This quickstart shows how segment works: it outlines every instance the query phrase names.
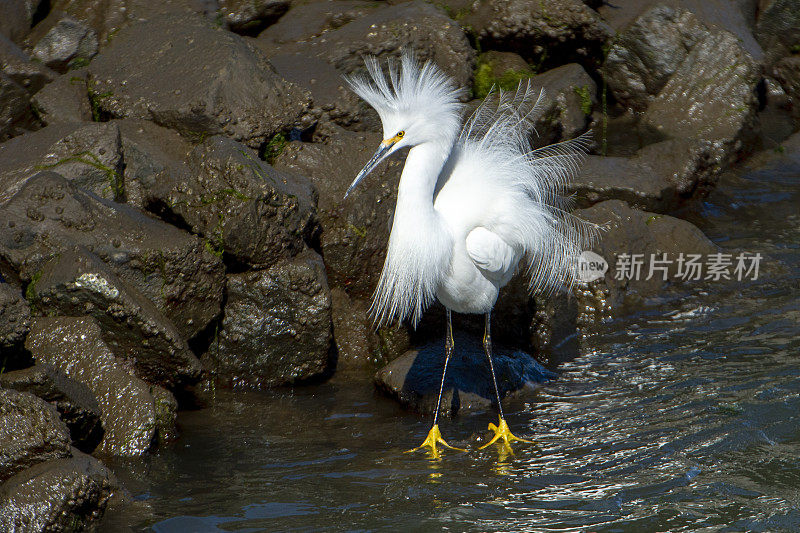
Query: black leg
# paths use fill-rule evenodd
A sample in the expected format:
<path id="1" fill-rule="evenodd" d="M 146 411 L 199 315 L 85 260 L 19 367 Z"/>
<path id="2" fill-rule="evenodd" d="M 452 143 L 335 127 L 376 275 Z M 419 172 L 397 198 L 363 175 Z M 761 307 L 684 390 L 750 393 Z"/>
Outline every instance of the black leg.
<path id="1" fill-rule="evenodd" d="M 499 415 L 502 420 L 504 416 L 495 373 L 493 366 L 491 343 L 491 311 L 485 315 L 485 333 L 483 339 L 483 344 L 486 355 L 488 359 L 494 387 Z"/>
<path id="2" fill-rule="evenodd" d="M 445 356 L 446 356 L 439 390 L 433 424 L 437 425 L 440 406 L 446 375 L 447 368 L 454 346 L 452 331 L 451 313 L 450 309 L 446 309 L 447 322 L 445 344 Z"/>

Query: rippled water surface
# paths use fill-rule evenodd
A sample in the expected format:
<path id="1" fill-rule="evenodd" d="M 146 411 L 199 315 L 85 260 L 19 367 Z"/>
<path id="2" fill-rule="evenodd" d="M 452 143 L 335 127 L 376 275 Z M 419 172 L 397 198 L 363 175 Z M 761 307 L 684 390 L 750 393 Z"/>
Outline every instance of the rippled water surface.
<path id="1" fill-rule="evenodd" d="M 498 450 L 446 454 L 440 462 L 401 452 L 423 440 L 431 421 L 401 411 L 394 403 L 375 394 L 370 383 L 354 384 L 341 377 L 323 385 L 265 393 L 218 392 L 208 408 L 180 414 L 181 439 L 149 457 L 110 463 L 133 497 L 134 504 L 107 514 L 104 530 L 201 531 L 314 531 L 318 530 L 489 531 L 800 531 L 800 252 L 800 162 L 787 158 L 764 170 L 726 178 L 694 221 L 725 250 L 763 253 L 762 276 L 758 281 L 721 283 L 603 325 L 578 357 L 558 363 L 559 378 L 523 400 L 509 402 L 507 416 L 513 431 L 537 439 L 538 446 L 517 446 L 515 456 L 498 455 Z M 445 438 L 470 445 L 495 415 L 486 412 L 466 415 L 441 424 Z"/>

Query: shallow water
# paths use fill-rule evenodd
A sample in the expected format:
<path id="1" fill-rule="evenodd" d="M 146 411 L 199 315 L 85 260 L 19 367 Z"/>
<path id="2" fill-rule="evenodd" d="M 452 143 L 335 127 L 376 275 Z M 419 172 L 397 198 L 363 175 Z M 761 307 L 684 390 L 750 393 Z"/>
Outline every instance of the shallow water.
<path id="1" fill-rule="evenodd" d="M 180 414 L 181 439 L 148 457 L 109 462 L 135 499 L 132 505 L 109 512 L 101 529 L 118 532 L 122 527 L 159 532 L 198 531 L 443 530 L 460 531 L 800 531 L 800 217 L 800 160 L 785 159 L 764 170 L 727 177 L 693 220 L 726 251 L 762 252 L 762 277 L 757 281 L 719 283 L 601 326 L 578 357 L 555 366 L 560 378 L 506 407 L 512 431 L 537 439 L 537 446 L 516 446 L 513 457 L 491 449 L 467 454 L 452 452 L 439 461 L 401 452 L 421 442 L 431 421 L 402 411 L 393 402 L 376 395 L 370 383 L 354 384 L 341 377 L 323 385 L 264 393 L 217 391 L 208 408 Z M 441 423 L 445 439 L 472 445 L 495 415 L 483 411 Z"/>

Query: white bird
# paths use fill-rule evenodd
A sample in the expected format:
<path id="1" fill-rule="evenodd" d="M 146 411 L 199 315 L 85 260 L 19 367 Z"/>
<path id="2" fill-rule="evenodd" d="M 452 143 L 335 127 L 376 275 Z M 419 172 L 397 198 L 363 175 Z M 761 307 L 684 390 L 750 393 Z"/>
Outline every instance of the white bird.
<path id="1" fill-rule="evenodd" d="M 370 309 L 378 325 L 408 318 L 415 327 L 425 309 L 436 299 L 446 307 L 447 324 L 444 365 L 433 425 L 424 443 L 413 450 L 427 448 L 438 457 L 437 443 L 456 450 L 442 439 L 437 421 L 447 367 L 453 348 L 451 312 L 485 314 L 485 332 L 483 342 L 493 378 L 500 423 L 488 427 L 496 433 L 488 444 L 518 440 L 510 431 L 504 417 L 492 362 L 490 329 L 491 313 L 501 288 L 508 283 L 524 258 L 531 290 L 551 290 L 573 281 L 580 253 L 591 238 L 593 227 L 567 213 L 568 201 L 562 195 L 566 182 L 576 173 L 587 143 L 586 135 L 532 151 L 529 139 L 533 120 L 541 110 L 542 92 L 536 99 L 529 83 L 521 83 L 516 92 L 491 94 L 464 123 L 457 85 L 430 61 L 420 66 L 411 54 L 404 54 L 399 65 L 393 60 L 388 62 L 388 80 L 376 58 L 365 58 L 367 75 L 347 77 L 349 87 L 378 112 L 382 123 L 384 139 L 374 155 L 354 179 L 344 198 L 387 156 L 405 147 L 409 149 L 398 187 L 397 201 L 385 262 Z"/>

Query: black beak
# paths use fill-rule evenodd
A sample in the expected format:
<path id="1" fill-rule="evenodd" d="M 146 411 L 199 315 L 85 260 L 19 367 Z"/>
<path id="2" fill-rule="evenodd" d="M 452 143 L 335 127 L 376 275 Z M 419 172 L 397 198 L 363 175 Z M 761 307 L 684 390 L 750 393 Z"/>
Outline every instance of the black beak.
<path id="1" fill-rule="evenodd" d="M 368 175 L 389 153 L 396 142 L 389 142 L 385 143 L 381 143 L 381 145 L 369 161 L 358 174 L 346 192 L 344 198 L 346 199 L 362 179 Z"/>

